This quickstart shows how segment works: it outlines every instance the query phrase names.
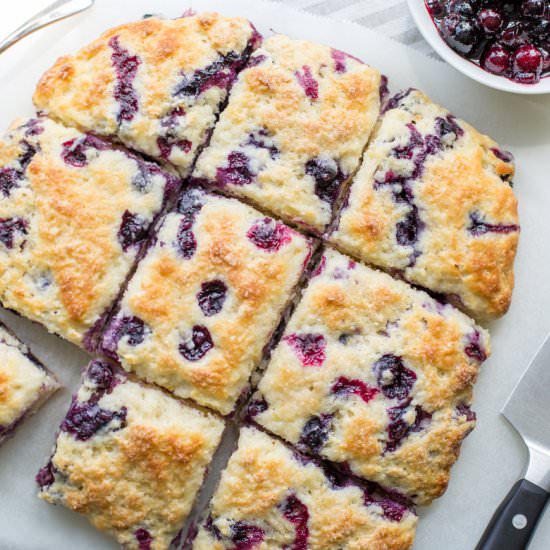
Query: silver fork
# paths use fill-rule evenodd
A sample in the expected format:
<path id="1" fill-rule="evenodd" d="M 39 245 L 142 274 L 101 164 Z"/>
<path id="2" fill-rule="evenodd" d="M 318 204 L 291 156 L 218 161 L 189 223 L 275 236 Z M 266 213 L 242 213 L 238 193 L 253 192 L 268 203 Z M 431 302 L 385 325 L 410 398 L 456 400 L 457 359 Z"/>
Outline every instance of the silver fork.
<path id="1" fill-rule="evenodd" d="M 26 36 L 39 29 L 50 24 L 83 11 L 89 8 L 94 4 L 94 0 L 58 0 L 41 11 L 34 16 L 14 31 L 2 41 L 0 41 L 0 54 Z"/>

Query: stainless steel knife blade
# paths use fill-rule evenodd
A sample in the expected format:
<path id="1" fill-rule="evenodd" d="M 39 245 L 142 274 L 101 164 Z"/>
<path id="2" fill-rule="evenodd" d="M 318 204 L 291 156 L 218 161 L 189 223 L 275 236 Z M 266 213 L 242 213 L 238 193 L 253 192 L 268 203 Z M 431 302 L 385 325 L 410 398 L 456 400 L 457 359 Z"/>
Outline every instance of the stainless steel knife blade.
<path id="1" fill-rule="evenodd" d="M 530 454 L 530 459 L 525 478 L 545 490 L 550 492 L 550 334 L 537 353 L 510 396 L 503 409 L 502 413 L 518 432 L 528 447 Z"/>

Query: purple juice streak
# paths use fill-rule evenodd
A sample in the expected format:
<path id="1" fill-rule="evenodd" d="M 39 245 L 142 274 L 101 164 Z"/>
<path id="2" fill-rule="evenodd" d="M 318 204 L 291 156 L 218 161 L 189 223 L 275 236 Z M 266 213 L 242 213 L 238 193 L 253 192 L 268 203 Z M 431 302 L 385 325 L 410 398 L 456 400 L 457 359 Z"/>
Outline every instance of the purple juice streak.
<path id="1" fill-rule="evenodd" d="M 261 54 L 257 54 L 250 57 L 246 65 L 246 68 L 250 68 L 255 67 L 261 64 L 267 59 L 265 55 Z"/>
<path id="2" fill-rule="evenodd" d="M 209 331 L 204 325 L 194 325 L 191 331 L 191 337 L 183 341 L 179 345 L 179 352 L 186 360 L 194 362 L 203 358 L 214 346 L 213 340 Z"/>
<path id="3" fill-rule="evenodd" d="M 323 255 L 320 260 L 319 263 L 313 271 L 311 277 L 316 277 L 322 274 L 326 267 L 327 260 L 325 255 Z"/>
<path id="4" fill-rule="evenodd" d="M 298 334 L 294 333 L 284 337 L 283 341 L 287 342 L 292 348 L 298 357 L 302 365 L 308 367 L 321 367 L 326 358 L 326 341 L 323 335 L 310 333 Z"/>
<path id="5" fill-rule="evenodd" d="M 490 148 L 491 151 L 496 157 L 504 162 L 512 163 L 514 161 L 514 157 L 512 153 L 498 148 Z"/>
<path id="6" fill-rule="evenodd" d="M 376 375 L 378 385 L 384 395 L 390 399 L 397 399 L 402 400 L 407 398 L 417 378 L 416 373 L 405 367 L 401 358 L 391 354 L 387 354 L 380 357 L 375 363 L 373 368 Z"/>
<path id="7" fill-rule="evenodd" d="M 0 218 L 0 242 L 8 249 L 13 249 L 15 234 L 18 233 L 26 236 L 28 224 L 26 220 L 16 217 L 11 218 Z"/>
<path id="8" fill-rule="evenodd" d="M 319 88 L 318 83 L 313 76 L 310 68 L 307 64 L 302 67 L 303 72 L 295 71 L 295 75 L 300 85 L 303 89 L 306 96 L 313 100 L 317 100 L 318 98 Z"/>
<path id="9" fill-rule="evenodd" d="M 139 546 L 139 550 L 150 550 L 152 542 L 153 542 L 153 538 L 148 530 L 143 528 L 140 528 L 135 531 L 135 537 L 137 541 Z"/>
<path id="10" fill-rule="evenodd" d="M 111 58 L 116 72 L 117 80 L 114 87 L 114 96 L 119 105 L 119 111 L 117 115 L 117 120 L 119 123 L 131 121 L 134 117 L 139 109 L 138 96 L 133 86 L 133 82 L 137 74 L 139 66 L 141 62 L 137 55 L 130 55 L 129 51 L 121 46 L 119 40 L 119 36 L 113 36 L 109 41 L 109 45 L 113 51 Z"/>
<path id="11" fill-rule="evenodd" d="M 218 314 L 222 310 L 228 290 L 226 284 L 220 280 L 213 280 L 201 284 L 201 291 L 197 294 L 197 298 L 199 306 L 204 315 L 208 317 Z"/>
<path id="12" fill-rule="evenodd" d="M 453 142 L 463 136 L 464 132 L 453 116 L 449 114 L 445 118 L 439 117 L 435 119 L 434 133 L 423 138 L 413 122 L 406 125 L 409 131 L 409 140 L 407 144 L 392 148 L 391 155 L 396 158 L 410 160 L 414 162 L 414 168 L 412 173 L 408 175 L 397 175 L 391 169 L 385 173 L 383 181 L 376 180 L 373 188 L 377 189 L 385 185 L 391 185 L 394 200 L 399 203 L 407 204 L 411 207 L 404 219 L 397 223 L 395 237 L 398 244 L 402 246 L 411 246 L 414 250 L 410 257 L 409 267 L 413 266 L 421 252 L 414 248 L 425 225 L 421 218 L 418 208 L 414 203 L 414 196 L 411 186 L 412 182 L 422 176 L 426 159 L 430 155 L 435 155 L 449 145 L 448 135 L 454 136 Z M 410 91 L 410 90 L 393 98 L 390 102 L 396 108 Z"/>
<path id="13" fill-rule="evenodd" d="M 289 546 L 287 546 L 288 550 L 307 550 L 308 546 L 309 528 L 308 529 L 309 513 L 307 506 L 294 494 L 290 494 L 282 504 L 281 507 L 284 518 L 288 521 L 293 524 L 295 531 L 295 541 Z"/>
<path id="14" fill-rule="evenodd" d="M 236 77 L 236 73 L 245 59 L 235 52 L 229 52 L 228 54 L 221 56 L 215 61 L 209 65 L 201 69 L 196 70 L 191 76 L 184 76 L 181 82 L 176 87 L 174 91 L 175 96 L 197 96 L 214 86 L 224 89 L 228 89 Z"/>
<path id="15" fill-rule="evenodd" d="M 340 397 L 345 397 L 351 394 L 357 395 L 366 403 L 372 400 L 379 392 L 379 390 L 371 387 L 362 381 L 357 379 L 351 379 L 341 376 L 332 384 L 331 393 Z"/>
<path id="16" fill-rule="evenodd" d="M 64 162 L 69 165 L 78 168 L 84 167 L 88 164 L 87 151 L 90 149 L 100 151 L 108 149 L 109 145 L 99 138 L 90 134 L 87 134 L 80 138 L 74 138 L 62 144 L 62 151 L 61 155 Z"/>
<path id="17" fill-rule="evenodd" d="M 265 535 L 264 531 L 260 528 L 256 526 L 248 524 L 239 520 L 233 524 L 231 528 L 232 533 L 231 536 L 231 540 L 234 545 L 232 550 L 251 550 L 259 545 L 263 542 Z"/>
<path id="18" fill-rule="evenodd" d="M 472 212 L 470 215 L 470 225 L 467 230 L 475 237 L 481 236 L 491 232 L 494 233 L 507 234 L 519 231 L 520 227 L 515 224 L 491 224 L 483 221 L 481 214 L 478 212 Z"/>
<path id="19" fill-rule="evenodd" d="M 248 239 L 253 242 L 255 246 L 267 252 L 271 253 L 278 252 L 284 246 L 288 244 L 292 241 L 292 233 L 290 229 L 283 224 L 279 223 L 272 219 L 267 217 L 255 222 L 252 227 L 248 230 L 247 235 Z"/>
<path id="20" fill-rule="evenodd" d="M 228 156 L 226 165 L 216 169 L 216 181 L 221 185 L 238 185 L 240 186 L 249 184 L 253 182 L 256 175 L 249 166 L 249 158 L 242 151 L 231 151 Z"/>
<path id="21" fill-rule="evenodd" d="M 381 75 L 380 86 L 379 90 L 380 102 L 382 109 L 382 111 L 387 103 L 389 96 L 390 93 L 388 85 L 388 77 L 385 75 Z"/>

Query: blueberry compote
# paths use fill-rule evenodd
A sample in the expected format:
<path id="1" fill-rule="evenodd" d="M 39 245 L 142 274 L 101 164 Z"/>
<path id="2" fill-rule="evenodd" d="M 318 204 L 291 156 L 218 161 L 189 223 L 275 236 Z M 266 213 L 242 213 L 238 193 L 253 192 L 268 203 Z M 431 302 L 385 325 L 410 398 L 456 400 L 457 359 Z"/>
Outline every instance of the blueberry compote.
<path id="1" fill-rule="evenodd" d="M 479 65 L 486 71 L 503 76 L 521 84 L 534 84 L 550 74 L 550 2 L 546 0 L 425 0 L 426 6 L 444 40 L 461 56 Z"/>

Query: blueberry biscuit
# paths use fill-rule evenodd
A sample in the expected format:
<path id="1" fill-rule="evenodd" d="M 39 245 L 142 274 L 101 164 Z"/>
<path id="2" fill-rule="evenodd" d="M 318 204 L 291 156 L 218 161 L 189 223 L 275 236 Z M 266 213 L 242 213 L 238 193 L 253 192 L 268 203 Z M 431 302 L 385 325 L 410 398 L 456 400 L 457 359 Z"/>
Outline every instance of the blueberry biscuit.
<path id="1" fill-rule="evenodd" d="M 4 325 L 0 323 L 0 444 L 13 433 L 19 423 L 32 414 L 59 388 L 59 384 L 53 375 L 31 354 L 26 345 L 11 333 Z"/>
<path id="2" fill-rule="evenodd" d="M 350 469 L 354 474 L 405 495 L 420 504 L 426 504 L 445 490 L 451 468 L 457 457 L 461 441 L 475 426 L 475 415 L 470 409 L 472 389 L 480 364 L 489 354 L 488 334 L 450 305 L 444 305 L 384 273 L 356 264 L 347 257 L 329 250 L 325 254 L 287 326 L 281 341 L 274 351 L 264 377 L 248 408 L 249 415 L 256 422 L 308 453 L 321 456 Z"/>
<path id="3" fill-rule="evenodd" d="M 509 306 L 513 285 L 513 265 L 519 233 L 516 199 L 510 185 L 514 170 L 511 155 L 500 149 L 495 142 L 433 103 L 420 91 L 410 90 L 393 98 L 369 145 L 362 165 L 353 182 L 347 205 L 343 212 L 337 229 L 330 239 L 337 247 L 367 262 L 399 274 L 409 281 L 446 296 L 451 303 L 480 319 L 493 318 L 504 314 Z"/>
<path id="4" fill-rule="evenodd" d="M 104 314 L 115 299 L 147 236 L 149 227 L 164 204 L 180 185 L 178 179 L 132 153 L 90 134 L 84 134 L 43 117 L 16 121 L 0 144 L 0 298 L 3 306 L 42 324 L 50 331 L 58 334 L 76 344 L 89 348 L 93 346 L 95 328 L 102 324 Z"/>
<path id="5" fill-rule="evenodd" d="M 229 413 L 246 385 L 252 370 L 256 366 L 285 306 L 291 298 L 310 254 L 311 244 L 307 239 L 288 227 L 233 199 L 206 194 L 200 188 L 190 188 L 183 193 L 176 211 L 166 217 L 153 246 L 139 265 L 124 294 L 118 312 L 104 335 L 103 348 L 106 354 L 119 361 L 123 367 L 174 392 L 178 396 L 189 398 L 224 413 Z"/>
<path id="6" fill-rule="evenodd" d="M 352 550 L 367 549 L 405 550 L 412 547 L 417 519 L 414 513 L 402 502 L 392 500 L 391 495 L 381 494 L 372 486 L 361 487 L 314 462 L 294 453 L 280 442 L 253 428 L 243 428 L 241 432 L 238 449 L 231 458 L 211 504 L 210 513 L 201 527 L 194 541 L 193 550 L 253 549 L 258 548 L 273 550 L 284 548 L 293 549 Z"/>
<path id="7" fill-rule="evenodd" d="M 101 360 L 93 360 L 85 371 L 82 384 L 62 422 L 53 455 L 35 477 L 40 488 L 39 497 L 53 504 L 61 504 L 86 516 L 97 529 L 111 533 L 124 548 L 133 549 L 166 550 L 178 535 L 189 512 L 207 467 L 220 440 L 224 425 L 219 418 L 186 405 L 156 388 L 130 380 L 125 373 Z"/>
<path id="8" fill-rule="evenodd" d="M 292 223 L 299 224 L 315 232 L 321 232 L 331 220 L 333 209 L 345 184 L 357 166 L 379 112 L 381 77 L 377 71 L 345 53 L 314 43 L 291 39 L 283 35 L 277 35 L 268 39 L 251 57 L 246 69 L 241 72 L 231 94 L 229 102 L 215 129 L 209 146 L 199 158 L 193 177 L 217 186 L 229 194 L 249 200 Z"/>
<path id="9" fill-rule="evenodd" d="M 34 94 L 34 103 L 38 109 L 67 124 L 102 135 L 115 136 L 128 146 L 154 157 L 171 162 L 186 176 L 197 152 L 206 140 L 237 72 L 261 39 L 247 19 L 226 17 L 213 13 L 204 13 L 172 20 L 165 20 L 154 17 L 112 28 L 73 56 L 62 57 L 43 76 Z"/>

